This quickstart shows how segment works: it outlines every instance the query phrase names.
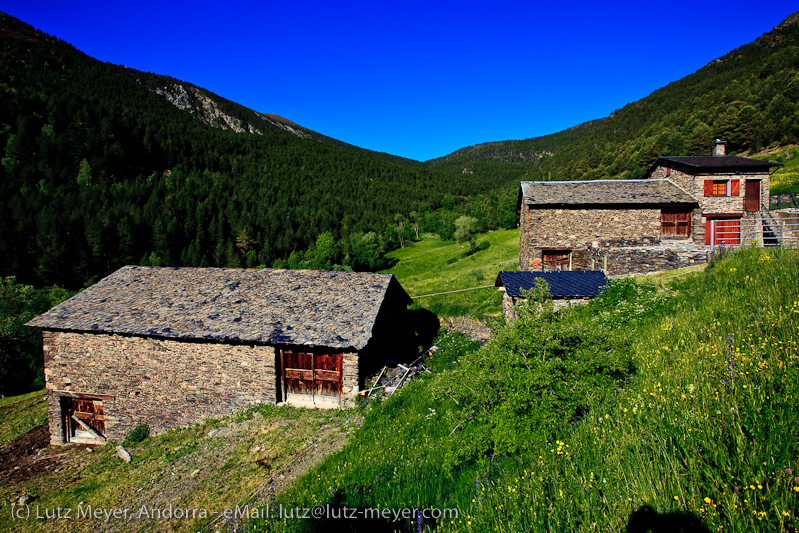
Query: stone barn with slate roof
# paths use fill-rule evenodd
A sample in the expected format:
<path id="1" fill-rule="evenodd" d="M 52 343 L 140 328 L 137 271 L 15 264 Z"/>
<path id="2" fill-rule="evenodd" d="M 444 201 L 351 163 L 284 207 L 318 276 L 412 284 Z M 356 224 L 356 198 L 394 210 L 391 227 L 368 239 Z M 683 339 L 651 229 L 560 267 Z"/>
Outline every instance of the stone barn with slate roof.
<path id="1" fill-rule="evenodd" d="M 45 374 L 48 396 L 51 443 L 102 442 L 124 438 L 135 426 L 146 422 L 154 433 L 224 415 L 249 406 L 282 402 L 303 406 L 331 407 L 350 406 L 362 385 L 364 369 L 386 355 L 385 351 L 396 345 L 396 320 L 404 314 L 411 300 L 393 276 L 385 274 L 306 271 L 202 268 L 153 268 L 127 265 L 27 324 L 43 329 Z"/>
<path id="2" fill-rule="evenodd" d="M 564 182 L 522 182 L 519 198 L 520 222 L 520 269 L 528 271 L 537 270 L 602 270 L 612 274 L 629 272 L 636 264 L 614 255 L 623 250 L 636 259 L 644 257 L 641 252 L 656 247 L 669 238 L 662 233 L 662 215 L 674 213 L 689 213 L 698 206 L 697 200 L 668 180 L 595 180 Z M 702 250 L 700 260 L 705 260 L 707 254 Z"/>
<path id="3" fill-rule="evenodd" d="M 517 207 L 520 213 L 520 270 L 603 270 L 609 275 L 664 270 L 705 262 L 712 246 L 732 246 L 759 239 L 763 240 L 774 223 L 768 211 L 770 170 L 778 165 L 770 162 L 724 155 L 724 141 L 716 141 L 713 156 L 662 157 L 657 160 L 647 179 L 543 182 L 522 182 Z"/>
<path id="4" fill-rule="evenodd" d="M 517 301 L 524 298 L 524 292 L 533 289 L 537 279 L 542 279 L 547 282 L 551 296 L 556 302 L 556 306 L 578 302 L 584 302 L 591 298 L 598 296 L 607 284 L 607 279 L 603 271 L 566 271 L 532 272 L 500 271 L 495 283 L 503 293 L 503 312 L 506 320 L 519 318 L 514 306 Z"/>

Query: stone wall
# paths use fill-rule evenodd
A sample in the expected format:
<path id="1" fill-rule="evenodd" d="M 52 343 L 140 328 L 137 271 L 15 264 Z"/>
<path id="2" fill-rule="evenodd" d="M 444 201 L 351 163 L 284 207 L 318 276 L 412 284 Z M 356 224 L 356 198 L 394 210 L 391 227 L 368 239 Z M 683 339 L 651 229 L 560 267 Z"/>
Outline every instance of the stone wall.
<path id="1" fill-rule="evenodd" d="M 705 213 L 739 213 L 743 211 L 745 185 L 746 179 L 761 180 L 760 193 L 761 206 L 766 209 L 769 204 L 769 197 L 770 177 L 768 172 L 754 173 L 750 174 L 730 173 L 726 174 L 720 173 L 694 175 L 660 165 L 650 174 L 650 179 L 667 179 L 699 200 L 700 206 Z M 739 181 L 739 195 L 727 197 L 704 197 L 704 182 L 707 178 L 719 180 L 726 179 Z"/>
<path id="2" fill-rule="evenodd" d="M 224 416 L 250 406 L 276 402 L 277 381 L 274 348 L 270 346 L 246 345 L 171 340 L 119 335 L 44 331 L 45 380 L 48 391 L 72 391 L 78 393 L 108 395 L 114 398 L 102 401 L 106 418 L 106 435 L 109 440 L 121 440 L 139 423 L 147 423 L 153 432 L 189 425 L 210 417 Z M 63 432 L 60 411 L 60 396 L 50 393 L 48 397 L 51 440 L 52 444 L 63 444 Z M 351 361 L 347 372 L 352 375 Z"/>
<path id="3" fill-rule="evenodd" d="M 654 272 L 680 268 L 706 263 L 709 257 L 710 247 L 692 245 L 671 247 L 662 245 L 653 247 L 624 247 L 592 249 L 591 254 L 597 270 L 604 270 L 607 276 L 626 274 Z"/>
<path id="4" fill-rule="evenodd" d="M 542 249 L 575 249 L 580 248 L 655 245 L 660 242 L 660 209 L 531 209 L 523 204 L 520 225 L 520 270 L 537 270 L 541 268 Z M 578 250 L 573 254 L 573 270 L 590 268 L 588 255 Z"/>

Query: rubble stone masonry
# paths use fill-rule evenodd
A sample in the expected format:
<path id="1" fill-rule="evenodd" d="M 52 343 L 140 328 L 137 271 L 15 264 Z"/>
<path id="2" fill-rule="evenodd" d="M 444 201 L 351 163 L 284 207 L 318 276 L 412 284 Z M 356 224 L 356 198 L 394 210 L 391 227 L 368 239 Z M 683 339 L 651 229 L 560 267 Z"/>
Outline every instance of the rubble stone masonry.
<path id="1" fill-rule="evenodd" d="M 739 214 L 744 212 L 745 184 L 747 180 L 760 180 L 760 201 L 761 209 L 769 209 L 769 197 L 770 177 L 768 172 L 764 172 L 748 174 L 702 174 L 694 175 L 660 165 L 651 173 L 651 179 L 667 179 L 699 200 L 700 208 L 693 211 L 691 234 L 695 244 L 705 244 L 705 218 L 701 215 L 716 214 Z M 706 179 L 715 180 L 737 180 L 739 184 L 739 194 L 735 196 L 704 197 L 704 183 Z"/>
<path id="2" fill-rule="evenodd" d="M 146 422 L 154 433 L 195 423 L 207 418 L 227 415 L 245 407 L 276 402 L 277 382 L 274 347 L 261 345 L 185 341 L 99 333 L 82 333 L 51 331 L 43 331 L 46 388 L 52 392 L 48 395 L 51 442 L 59 445 L 64 443 L 60 406 L 60 396 L 52 390 L 110 396 L 114 399 L 103 398 L 103 407 L 106 418 L 106 437 L 110 440 L 121 440 L 137 425 Z M 353 370 L 351 361 L 347 372 L 351 384 Z"/>
<path id="3" fill-rule="evenodd" d="M 541 269 L 542 250 L 620 247 L 654 245 L 660 243 L 660 209 L 614 209 L 592 208 L 531 209 L 522 204 L 520 241 L 520 270 L 537 270 Z M 575 270 L 589 268 L 589 264 L 574 264 Z M 586 262 L 580 253 L 574 260 L 579 263 Z"/>

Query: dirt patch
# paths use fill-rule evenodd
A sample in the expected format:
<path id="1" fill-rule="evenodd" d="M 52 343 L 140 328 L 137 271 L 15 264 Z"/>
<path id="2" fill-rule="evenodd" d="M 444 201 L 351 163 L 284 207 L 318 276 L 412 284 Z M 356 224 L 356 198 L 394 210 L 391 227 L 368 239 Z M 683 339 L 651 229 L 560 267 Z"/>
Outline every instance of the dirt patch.
<path id="1" fill-rule="evenodd" d="M 443 319 L 442 326 L 451 331 L 458 331 L 483 345 L 489 341 L 493 335 L 493 330 L 484 325 L 482 322 L 466 317 L 448 317 Z"/>
<path id="2" fill-rule="evenodd" d="M 50 435 L 48 425 L 40 425 L 19 436 L 0 448 L 0 480 L 9 479 L 16 481 L 23 481 L 38 473 L 47 470 L 52 464 L 52 460 L 39 460 L 41 451 L 49 446 Z"/>

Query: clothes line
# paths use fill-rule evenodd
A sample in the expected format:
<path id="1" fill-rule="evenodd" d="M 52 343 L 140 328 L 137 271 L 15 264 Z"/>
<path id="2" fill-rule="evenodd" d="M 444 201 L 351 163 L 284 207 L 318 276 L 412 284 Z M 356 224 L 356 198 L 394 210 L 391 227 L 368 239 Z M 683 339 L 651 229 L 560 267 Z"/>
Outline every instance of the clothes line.
<path id="1" fill-rule="evenodd" d="M 415 296 L 411 296 L 412 299 L 441 295 L 454 293 L 475 290 L 482 289 L 486 288 L 495 287 L 495 285 L 490 285 L 486 286 L 482 286 L 473 288 L 462 289 L 443 292 L 423 295 Z"/>

